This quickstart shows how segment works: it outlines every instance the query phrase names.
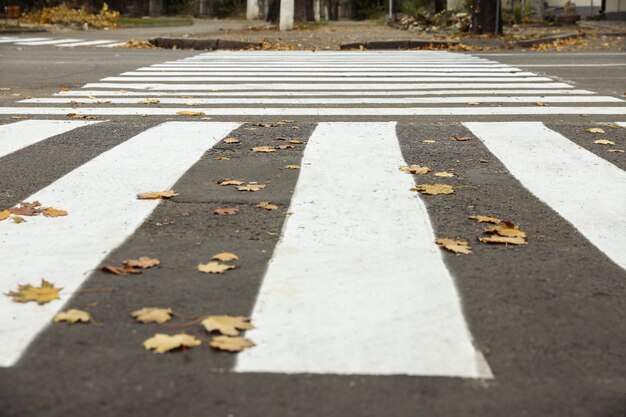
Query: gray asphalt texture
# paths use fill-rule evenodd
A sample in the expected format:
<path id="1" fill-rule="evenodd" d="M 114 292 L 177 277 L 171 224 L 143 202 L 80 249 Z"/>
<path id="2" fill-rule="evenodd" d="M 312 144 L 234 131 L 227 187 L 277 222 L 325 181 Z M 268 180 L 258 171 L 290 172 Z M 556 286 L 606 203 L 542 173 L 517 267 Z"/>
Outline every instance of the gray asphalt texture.
<path id="1" fill-rule="evenodd" d="M 237 374 L 231 372 L 236 356 L 203 347 L 161 356 L 143 350 L 141 342 L 159 330 L 185 331 L 206 339 L 200 326 L 179 327 L 194 318 L 210 314 L 250 315 L 260 283 L 285 219 L 299 171 L 280 169 L 288 164 L 299 164 L 305 144 L 272 154 L 250 153 L 250 146 L 284 144 L 275 137 L 286 136 L 306 142 L 318 119 L 296 118 L 297 130 L 288 125 L 269 127 L 247 124 L 230 134 L 242 140 L 240 144 L 220 143 L 209 151 L 173 187 L 181 195 L 161 203 L 135 234 L 104 261 L 118 265 L 122 260 L 147 255 L 159 258 L 163 265 L 137 276 L 119 277 L 94 271 L 66 307 L 87 309 L 102 326 L 54 324 L 42 332 L 16 366 L 0 369 L 0 413 L 1 417 L 54 416 L 173 416 L 274 416 L 541 416 L 620 417 L 626 415 L 626 273 L 606 258 L 573 227 L 525 189 L 476 137 L 464 143 L 447 140 L 454 135 L 472 136 L 459 122 L 475 118 L 403 118 L 396 128 L 405 161 L 457 173 L 448 183 L 468 186 L 449 196 L 423 196 L 437 235 L 473 239 L 485 228 L 466 217 L 483 213 L 511 220 L 528 233 L 529 245 L 523 247 L 475 245 L 472 256 L 443 255 L 454 277 L 476 346 L 485 356 L 496 378 L 487 381 L 440 377 Z M 16 48 L 0 46 L 0 85 L 14 88 L 0 97 L 0 105 L 7 106 L 19 100 L 10 93 L 47 97 L 65 86 L 71 88 L 139 67 L 196 54 L 188 51 L 82 49 L 62 52 L 55 48 Z M 122 117 L 62 134 L 0 159 L 0 208 L 9 207 L 97 155 L 168 118 Z M 527 68 L 575 83 L 576 87 L 618 96 L 625 91 L 623 67 L 556 67 Z M 509 117 L 513 120 L 538 120 L 624 170 L 625 154 L 609 153 L 584 130 L 597 121 L 618 121 L 613 117 L 552 116 L 548 117 Z M 625 63 L 626 55 L 528 53 L 492 57 L 507 64 Z M 239 268 L 221 276 L 208 276 L 195 271 L 196 264 L 223 250 L 239 254 Z M 151 305 L 171 307 L 180 315 L 161 329 L 154 325 L 138 325 L 128 313 Z M 261 193 L 243 193 L 215 184 L 220 178 L 235 178 L 267 184 Z M 212 213 L 218 206 L 239 208 L 237 216 L 219 216 Z M 254 206 L 261 200 L 274 202 L 280 209 L 268 212 Z M 607 137 L 625 144 L 626 129 L 610 131 Z M 339 179 L 328 187 L 350 187 Z M 216 161 L 218 156 L 228 156 L 231 161 Z M 14 122 L 5 116 L 0 123 Z"/>

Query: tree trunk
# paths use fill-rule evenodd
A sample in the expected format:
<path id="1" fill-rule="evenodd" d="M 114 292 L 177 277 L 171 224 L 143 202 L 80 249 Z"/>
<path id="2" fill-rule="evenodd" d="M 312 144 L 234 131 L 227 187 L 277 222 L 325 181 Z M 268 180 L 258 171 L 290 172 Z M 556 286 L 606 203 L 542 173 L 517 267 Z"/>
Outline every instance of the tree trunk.
<path id="1" fill-rule="evenodd" d="M 314 0 L 305 0 L 305 9 L 306 21 L 315 21 L 314 4 Z"/>
<path id="2" fill-rule="evenodd" d="M 280 12 L 280 0 L 269 0 L 269 7 L 267 16 L 266 20 L 271 23 L 274 24 L 278 24 L 279 20 Z"/>
<path id="3" fill-rule="evenodd" d="M 499 0 L 473 0 L 472 11 L 472 32 L 479 34 L 502 34 L 502 20 Z"/>

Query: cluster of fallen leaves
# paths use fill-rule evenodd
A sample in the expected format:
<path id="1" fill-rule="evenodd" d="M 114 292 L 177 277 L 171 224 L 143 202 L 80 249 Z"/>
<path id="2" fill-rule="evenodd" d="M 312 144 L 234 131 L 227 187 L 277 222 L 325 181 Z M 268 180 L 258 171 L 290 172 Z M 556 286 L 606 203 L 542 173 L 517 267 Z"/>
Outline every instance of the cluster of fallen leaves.
<path id="1" fill-rule="evenodd" d="M 593 141 L 596 144 L 610 146 L 614 146 L 617 144 L 613 140 L 603 139 L 598 139 Z M 603 128 L 597 127 L 587 128 L 586 131 L 593 134 L 606 134 L 606 132 Z M 624 153 L 624 149 L 609 148 L 608 152 L 615 153 Z M 619 129 L 622 127 L 618 125 L 610 125 L 609 128 L 614 129 Z"/>
<path id="2" fill-rule="evenodd" d="M 8 219 L 18 224 L 26 221 L 23 217 L 30 217 L 42 215 L 45 217 L 62 217 L 68 215 L 67 211 L 62 210 L 51 207 L 42 207 L 40 202 L 36 201 L 31 203 L 27 202 L 21 202 L 19 206 L 10 209 L 0 210 L 0 221 L 6 220 Z"/>
<path id="3" fill-rule="evenodd" d="M 228 178 L 217 180 L 217 184 L 221 186 L 235 186 L 238 191 L 254 192 L 263 190 L 267 186 L 264 184 L 259 184 L 255 181 L 248 182 L 241 180 L 234 179 Z"/>
<path id="4" fill-rule="evenodd" d="M 239 258 L 236 254 L 229 252 L 222 252 L 214 255 L 208 263 L 204 264 L 201 263 L 197 265 L 197 270 L 200 272 L 212 274 L 221 274 L 226 271 L 231 270 L 237 268 L 237 266 L 231 262 L 239 260 Z"/>
<path id="5" fill-rule="evenodd" d="M 411 191 L 416 191 L 421 193 L 430 195 L 449 194 L 454 194 L 454 187 L 446 184 L 419 184 L 412 188 Z M 408 166 L 400 166 L 399 169 L 404 172 L 411 174 L 422 176 L 430 173 L 431 169 L 428 166 L 414 165 Z M 454 173 L 446 171 L 438 171 L 433 173 L 434 177 L 447 178 L 455 177 Z"/>
<path id="6" fill-rule="evenodd" d="M 99 269 L 104 272 L 109 273 L 120 276 L 125 276 L 131 274 L 141 274 L 143 269 L 149 269 L 160 265 L 160 260 L 155 258 L 151 258 L 146 256 L 142 256 L 137 259 L 131 259 L 123 261 L 122 266 L 120 267 L 109 265 L 102 265 Z"/>
<path id="7" fill-rule="evenodd" d="M 511 222 L 502 220 L 496 217 L 480 215 L 477 215 L 468 217 L 480 223 L 491 223 L 495 225 L 484 230 L 485 236 L 480 236 L 476 239 L 483 243 L 488 244 L 523 245 L 527 244 L 526 237 L 526 233 L 521 230 L 518 226 Z M 434 242 L 441 247 L 449 251 L 459 254 L 470 254 L 472 250 L 468 241 L 451 238 L 439 238 Z"/>
<path id="8" fill-rule="evenodd" d="M 95 28 L 116 27 L 120 16 L 120 12 L 110 10 L 105 2 L 98 13 L 90 13 L 84 7 L 78 8 L 72 8 L 65 4 L 54 7 L 45 7 L 41 9 L 35 9 L 22 15 L 22 20 L 33 23 L 42 24 L 52 24 L 68 26 L 81 26 L 85 24 Z"/>

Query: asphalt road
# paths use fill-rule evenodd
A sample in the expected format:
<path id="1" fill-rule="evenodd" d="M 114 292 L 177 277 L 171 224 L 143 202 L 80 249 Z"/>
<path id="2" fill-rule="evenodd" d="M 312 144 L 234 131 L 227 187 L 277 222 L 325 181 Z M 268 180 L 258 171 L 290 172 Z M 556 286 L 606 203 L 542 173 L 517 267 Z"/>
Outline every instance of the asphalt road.
<path id="1" fill-rule="evenodd" d="M 0 403 L 1 416 L 503 416 L 622 416 L 626 414 L 626 324 L 624 255 L 620 245 L 626 226 L 626 153 L 607 151 L 626 148 L 626 129 L 611 129 L 608 125 L 626 121 L 623 102 L 566 102 L 572 114 L 546 114 L 562 104 L 511 103 L 345 104 L 345 109 L 416 109 L 416 114 L 264 115 L 263 111 L 280 105 L 258 103 L 258 113 L 211 115 L 211 120 L 148 112 L 183 106 L 164 103 L 145 107 L 148 115 L 106 114 L 106 109 L 137 107 L 133 104 L 73 105 L 76 114 L 93 107 L 104 113 L 56 134 L 54 120 L 69 120 L 64 114 L 45 114 L 45 109 L 72 107 L 66 103 L 17 103 L 26 97 L 51 98 L 63 87 L 78 93 L 85 84 L 160 63 L 194 57 L 198 52 L 93 48 L 17 47 L 0 44 L 0 87 L 11 87 L 0 96 L 0 129 L 31 120 L 41 120 L 0 138 L 0 189 L 0 210 L 35 197 L 70 212 L 66 219 L 28 218 L 25 224 L 0 223 L 0 240 L 7 278 L 0 277 L 1 293 L 15 290 L 14 281 L 33 284 L 43 277 L 63 286 L 62 300 L 42 306 L 14 303 L 3 295 Z M 543 77 L 609 98 L 624 97 L 626 53 L 568 53 L 474 54 Z M 206 346 L 159 355 L 144 350 L 140 343 L 155 333 L 187 332 L 205 340 L 208 336 L 193 319 L 220 314 L 251 316 L 257 329 L 248 333 L 258 346 L 238 354 L 216 351 Z M 497 216 L 513 222 L 528 234 L 528 245 L 484 245 L 475 240 L 487 226 L 467 219 L 476 214 Z M 141 256 L 158 257 L 162 266 L 131 276 L 120 277 L 93 270 L 101 264 L 115 264 Z M 198 273 L 194 267 L 222 250 L 236 252 L 238 268 L 217 276 Z M 171 307 L 176 316 L 163 326 L 137 324 L 128 313 L 145 306 Z M 88 310 L 98 324 L 48 324 L 55 311 L 70 308 Z M 434 236 L 468 239 L 474 252 L 466 256 L 440 251 L 431 243 Z M 131 197 L 138 191 L 159 191 L 148 187 L 174 188 L 180 195 L 153 206 L 139 204 Z M 419 195 L 407 192 L 412 184 L 443 182 L 457 187 L 453 195 Z M 215 183 L 226 177 L 267 185 L 262 191 L 245 193 Z M 250 147 L 287 144 L 278 137 L 305 142 L 267 155 L 251 152 Z M 396 170 L 403 163 L 427 165 L 432 173 L 413 177 Z M 238 215 L 219 216 L 212 213 L 219 207 L 238 208 Z M 279 209 L 270 212 L 256 207 L 259 201 L 272 201 Z M 530 114 L 499 114 L 506 107 L 528 109 Z M 41 131 L 28 147 L 10 148 L 20 141 Z M 466 109 L 489 108 L 490 114 L 466 114 Z M 405 59 L 397 57 L 379 65 L 391 68 Z M 100 87 L 102 91 L 128 93 L 128 88 Z M 433 177 L 432 172 L 453 172 L 453 178 Z M 603 127 L 604 135 L 588 133 L 590 127 Z M 610 139 L 615 145 L 595 144 L 595 139 Z M 229 109 L 250 108 L 253 104 L 232 104 Z M 237 137 L 241 143 L 219 141 L 226 136 Z M 198 105 L 185 110 L 209 109 L 215 105 Z M 286 107 L 329 108 L 312 104 Z M 290 164 L 303 166 L 301 170 L 283 169 Z M 31 110 L 16 118 L 19 107 Z M 246 89 L 239 97 L 253 99 Z M 512 139 L 501 147 L 499 137 Z"/>

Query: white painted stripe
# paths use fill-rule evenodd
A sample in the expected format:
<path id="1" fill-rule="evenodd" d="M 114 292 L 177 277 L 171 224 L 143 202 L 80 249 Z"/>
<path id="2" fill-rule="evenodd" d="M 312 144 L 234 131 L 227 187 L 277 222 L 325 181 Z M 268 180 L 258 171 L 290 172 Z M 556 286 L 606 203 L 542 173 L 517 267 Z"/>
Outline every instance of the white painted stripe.
<path id="1" fill-rule="evenodd" d="M 131 71 L 120 74 L 123 76 L 151 76 L 168 77 L 183 76 L 187 77 L 202 76 L 224 76 L 233 77 L 236 81 L 238 77 L 249 76 L 254 76 L 263 78 L 268 77 L 280 77 L 288 80 L 293 76 L 336 77 L 349 78 L 351 82 L 354 78 L 363 77 L 369 78 L 376 77 L 381 77 L 387 79 L 399 77 L 415 76 L 440 77 L 442 71 L 427 71 L 423 72 L 417 71 L 389 72 L 364 71 L 356 72 L 349 71 L 344 72 L 338 71 L 301 71 L 297 72 L 289 71 L 266 71 L 250 72 L 228 71 Z M 445 75 L 452 77 L 531 77 L 537 75 L 531 72 L 454 72 Z M 320 78 L 321 81 L 325 81 L 325 78 Z"/>
<path id="2" fill-rule="evenodd" d="M 67 47 L 90 46 L 106 44 L 112 43 L 117 41 L 107 40 L 95 40 L 93 41 L 85 41 L 74 43 L 60 45 L 56 45 L 56 46 L 61 47 Z"/>
<path id="3" fill-rule="evenodd" d="M 274 81 L 311 82 L 346 82 L 345 78 L 336 76 L 332 77 L 283 77 L 285 76 L 274 77 L 266 75 L 267 76 L 249 77 L 242 76 L 238 77 L 193 77 L 189 76 L 183 77 L 176 76 L 168 77 L 150 77 L 142 76 L 130 77 L 116 76 L 103 78 L 101 81 L 125 82 L 158 82 L 162 81 L 171 82 L 255 82 L 262 83 Z M 460 82 L 467 81 L 467 77 L 448 77 L 433 76 L 429 77 L 351 77 L 349 82 L 402 82 L 406 83 L 421 82 Z M 547 77 L 519 77 L 499 78 L 490 76 L 488 77 L 476 77 L 471 79 L 472 82 L 527 82 L 552 81 L 552 79 Z"/>
<path id="4" fill-rule="evenodd" d="M 511 67 L 505 65 L 497 66 L 473 65 L 413 65 L 400 66 L 392 65 L 385 66 L 381 65 L 351 66 L 329 66 L 303 65 L 299 66 L 287 65 L 274 66 L 264 65 L 226 65 L 222 66 L 212 65 L 174 65 L 156 64 L 151 66 L 139 68 L 139 70 L 146 71 L 162 71 L 166 70 L 185 71 L 220 71 L 253 72 L 263 70 L 275 70 L 297 72 L 303 70 L 315 71 L 319 70 L 339 72 L 346 71 L 353 71 L 366 72 L 374 70 L 389 72 L 418 71 L 465 72 L 471 71 L 482 72 L 514 72 L 521 71 L 519 68 Z"/>
<path id="5" fill-rule="evenodd" d="M 626 234 L 626 172 L 591 152 L 575 144 L 560 134 L 549 129 L 539 122 L 514 122 L 500 123 L 464 123 L 468 127 L 527 189 L 573 225 L 593 244 L 617 264 L 626 270 L 626 252 L 623 247 L 623 241 Z"/>
<path id="6" fill-rule="evenodd" d="M 235 372 L 317 373 L 385 375 L 425 375 L 491 379 L 491 373 L 481 354 L 475 350 L 463 314 L 454 281 L 444 264 L 424 205 L 416 193 L 409 191 L 414 184 L 411 176 L 398 171 L 398 166 L 405 165 L 395 133 L 395 123 L 321 123 L 310 138 L 304 153 L 300 174 L 290 207 L 293 216 L 287 218 L 281 239 L 275 249 L 262 284 L 252 316 L 256 329 L 246 333 L 256 342 L 256 347 L 238 354 Z M 341 178 L 347 187 L 329 187 L 335 178 Z"/>
<path id="7" fill-rule="evenodd" d="M 272 83 L 266 82 L 262 84 L 248 83 L 226 84 L 221 83 L 211 84 L 177 84 L 155 83 L 111 83 L 100 82 L 86 84 L 81 88 L 133 89 L 171 91 L 202 91 L 206 90 L 217 91 L 255 90 L 259 91 L 282 90 L 293 91 L 297 90 L 304 91 L 327 90 L 335 91 L 340 90 L 381 90 L 385 91 L 394 90 L 422 90 L 445 89 L 449 90 L 464 89 L 527 89 L 572 88 L 569 84 L 560 82 L 540 83 L 468 83 L 414 83 L 346 84 L 306 83 L 302 84 L 292 83 Z"/>
<path id="8" fill-rule="evenodd" d="M 172 98 L 162 97 L 159 104 L 212 104 L 216 105 L 229 104 L 290 104 L 294 105 L 313 104 L 439 104 L 478 102 L 482 104 L 487 103 L 534 103 L 538 102 L 553 103 L 592 103 L 611 102 L 620 103 L 624 101 L 614 97 L 586 95 L 588 96 L 552 96 L 548 97 L 536 96 L 490 97 L 480 96 L 441 97 L 416 98 L 412 97 L 380 98 L 365 97 L 359 98 L 266 98 Z M 60 98 L 36 98 L 23 100 L 19 103 L 57 104 L 61 103 L 68 104 L 72 103 L 89 104 L 94 104 L 104 99 L 74 98 L 68 97 Z M 105 99 L 113 104 L 141 104 L 142 98 L 109 98 Z"/>
<path id="9" fill-rule="evenodd" d="M 609 67 L 622 66 L 626 66 L 626 63 L 611 63 L 605 64 L 597 63 L 595 64 L 521 64 L 525 67 Z"/>
<path id="10" fill-rule="evenodd" d="M 40 41 L 32 41 L 28 42 L 22 41 L 16 43 L 16 45 L 33 46 L 52 45 L 56 44 L 73 42 L 80 41 L 80 39 L 77 39 L 67 38 L 65 39 L 56 39 Z"/>
<path id="11" fill-rule="evenodd" d="M 126 45 L 126 42 L 119 42 L 115 43 L 111 43 L 102 45 L 98 45 L 95 47 L 102 48 L 112 48 L 121 46 Z"/>
<path id="12" fill-rule="evenodd" d="M 73 120 L 69 121 L 49 120 L 26 120 L 0 126 L 0 157 L 2 157 L 46 139 L 72 130 L 80 127 L 98 123 L 98 121 L 87 121 Z"/>
<path id="13" fill-rule="evenodd" d="M 104 153 L 26 199 L 28 201 L 40 201 L 45 205 L 67 210 L 70 215 L 54 219 L 34 217 L 17 227 L 5 221 L 0 223 L 0 247 L 3 252 L 17 255 L 3 257 L 1 284 L 3 293 L 15 289 L 18 284 L 36 283 L 43 277 L 62 289 L 62 299 L 40 306 L 33 303 L 19 304 L 4 296 L 0 297 L 0 333 L 4 336 L 0 348 L 0 366 L 10 366 L 16 362 L 32 340 L 51 320 L 99 263 L 139 227 L 157 205 L 158 201 L 136 200 L 135 195 L 140 192 L 159 190 L 171 187 L 193 163 L 224 136 L 237 127 L 237 123 L 169 122 L 146 131 Z M 133 163 L 128 163 L 131 154 Z M 108 202 L 102 205 L 103 197 Z"/>
<path id="14" fill-rule="evenodd" d="M 588 90 L 566 89 L 544 90 L 540 89 L 518 90 L 466 90 L 462 89 L 456 90 L 409 90 L 399 91 L 268 91 L 262 92 L 250 91 L 218 92 L 185 92 L 123 91 L 90 90 L 72 91 L 64 91 L 53 94 L 62 97 L 68 96 L 77 97 L 114 97 L 121 96 L 138 97 L 199 96 L 221 97 L 242 96 L 250 97 L 273 96 L 300 96 L 304 97 L 329 96 L 404 96 L 408 97 L 415 96 L 458 95 L 498 95 L 515 94 L 520 95 L 524 94 L 547 95 L 592 95 L 596 93 Z"/>
<path id="15" fill-rule="evenodd" d="M 13 43 L 17 41 L 24 41 L 22 42 L 31 41 L 38 41 L 48 39 L 46 38 L 7 38 L 9 39 L 4 39 L 0 40 L 0 43 Z"/>
<path id="16" fill-rule="evenodd" d="M 626 122 L 617 122 L 616 124 L 622 127 L 626 127 Z"/>
<path id="17" fill-rule="evenodd" d="M 330 68 L 353 68 L 357 69 L 362 68 L 366 69 L 371 68 L 389 69 L 400 68 L 457 68 L 461 69 L 466 68 L 510 68 L 508 64 L 492 63 L 466 63 L 462 64 L 442 63 L 430 63 L 421 61 L 413 64 L 397 63 L 370 63 L 372 64 L 360 63 L 355 64 L 347 63 L 340 63 L 330 64 L 310 62 L 267 63 L 255 63 L 251 61 L 246 61 L 235 64 L 231 62 L 225 63 L 188 63 L 177 61 L 170 61 L 160 64 L 154 64 L 150 67 L 201 68 L 219 68 L 223 69 L 230 68 Z"/>
<path id="18" fill-rule="evenodd" d="M 0 107 L 0 114 L 64 115 L 71 113 L 90 115 L 174 115 L 178 112 L 192 110 L 198 112 L 203 112 L 208 116 L 230 115 L 239 116 L 251 116 L 255 115 L 272 116 L 412 116 L 439 115 L 543 115 L 570 114 L 578 115 L 583 114 L 626 115 L 626 106 L 604 107 L 568 107 L 544 106 L 492 107 L 471 106 L 461 107 L 397 107 L 393 108 L 381 107 L 343 107 L 339 108 L 321 107 L 316 108 L 296 107 L 261 107 L 257 108 L 239 107 L 222 108 L 184 107 L 180 108 L 174 107 L 163 108 L 162 107 L 99 107 L 95 108 L 49 107 Z"/>

